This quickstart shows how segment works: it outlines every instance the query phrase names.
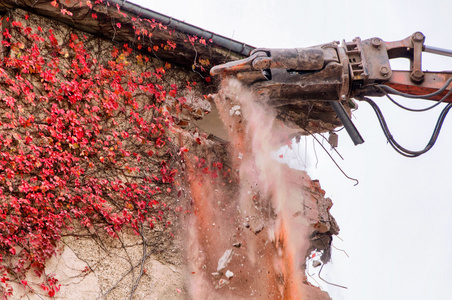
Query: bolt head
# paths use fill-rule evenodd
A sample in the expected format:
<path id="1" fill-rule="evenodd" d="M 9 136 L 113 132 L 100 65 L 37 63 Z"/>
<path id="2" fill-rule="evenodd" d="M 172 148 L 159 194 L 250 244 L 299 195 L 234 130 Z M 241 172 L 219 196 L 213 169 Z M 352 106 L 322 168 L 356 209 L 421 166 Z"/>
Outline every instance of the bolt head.
<path id="1" fill-rule="evenodd" d="M 416 41 L 423 41 L 425 37 L 421 32 L 417 32 L 413 34 L 413 39 Z"/>
<path id="2" fill-rule="evenodd" d="M 380 40 L 382 39 L 377 38 L 373 38 L 371 41 L 372 46 L 376 48 L 380 47 L 382 41 Z"/>
<path id="3" fill-rule="evenodd" d="M 389 68 L 385 66 L 384 66 L 380 68 L 380 74 L 384 76 L 387 76 L 389 73 Z"/>
<path id="4" fill-rule="evenodd" d="M 423 72 L 420 70 L 416 70 L 411 73 L 410 77 L 413 82 L 418 83 L 422 82 L 424 78 L 424 72 Z"/>

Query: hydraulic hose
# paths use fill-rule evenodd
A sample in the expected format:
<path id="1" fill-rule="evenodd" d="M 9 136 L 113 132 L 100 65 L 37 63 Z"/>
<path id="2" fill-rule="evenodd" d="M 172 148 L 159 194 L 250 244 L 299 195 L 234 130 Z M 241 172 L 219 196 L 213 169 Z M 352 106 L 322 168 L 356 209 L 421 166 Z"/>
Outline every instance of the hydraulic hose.
<path id="1" fill-rule="evenodd" d="M 438 119 L 435 127 L 431 137 L 429 141 L 426 146 L 422 150 L 416 151 L 409 150 L 401 146 L 394 138 L 391 133 L 389 129 L 382 113 L 377 104 L 372 100 L 365 97 L 360 99 L 370 104 L 370 105 L 374 110 L 376 114 L 385 135 L 388 141 L 393 148 L 400 154 L 407 157 L 416 157 L 421 155 L 429 151 L 433 146 L 435 144 L 440 132 L 441 128 L 446 117 L 449 111 L 452 107 L 452 103 L 447 104 L 442 111 Z"/>

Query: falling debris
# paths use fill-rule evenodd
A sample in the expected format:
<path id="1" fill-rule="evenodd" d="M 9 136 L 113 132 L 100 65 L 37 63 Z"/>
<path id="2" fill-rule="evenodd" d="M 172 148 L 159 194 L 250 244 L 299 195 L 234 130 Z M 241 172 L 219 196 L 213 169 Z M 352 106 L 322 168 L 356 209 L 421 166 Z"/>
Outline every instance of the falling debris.
<path id="1" fill-rule="evenodd" d="M 250 101 L 254 101 L 247 92 L 231 83 L 229 90 L 224 89 L 213 99 L 229 133 L 229 147 L 221 146 L 209 149 L 191 147 L 194 162 L 197 166 L 201 161 L 200 157 L 209 153 L 205 165 L 214 165 L 224 155 L 229 155 L 224 164 L 225 175 L 219 173 L 213 178 L 206 173 L 207 169 L 194 169 L 190 171 L 190 190 L 195 214 L 190 216 L 193 226 L 187 227 L 194 230 L 188 234 L 191 255 L 188 260 L 193 269 L 199 270 L 200 276 L 190 276 L 190 299 L 319 299 L 323 300 L 330 299 L 317 289 L 305 293 L 305 289 L 311 288 L 303 281 L 305 269 L 304 259 L 313 242 L 312 251 L 322 252 L 329 244 L 317 244 L 317 235 L 321 229 L 323 235 L 332 235 L 336 226 L 323 224 L 335 222 L 328 212 L 332 203 L 325 203 L 324 191 L 304 172 L 291 169 L 286 165 L 271 159 L 274 150 L 288 134 L 273 123 L 274 119 L 270 112 Z M 240 105 L 240 117 L 234 114 Z M 313 232 L 317 233 L 311 238 Z"/>
<path id="2" fill-rule="evenodd" d="M 331 131 L 329 134 L 328 142 L 329 142 L 332 148 L 337 148 L 338 146 L 338 135 L 335 133 Z"/>
<path id="3" fill-rule="evenodd" d="M 241 115 L 240 108 L 242 108 L 238 105 L 236 105 L 232 107 L 229 112 L 229 115 L 232 116 L 234 115 L 239 116 Z"/>
<path id="4" fill-rule="evenodd" d="M 234 243 L 233 246 L 237 248 L 239 248 L 243 245 L 242 244 L 241 242 L 236 242 L 238 243 Z"/>
<path id="5" fill-rule="evenodd" d="M 221 288 L 226 285 L 229 284 L 229 281 L 225 279 L 220 279 L 218 285 L 215 287 L 218 288 L 216 289 Z"/>
<path id="6" fill-rule="evenodd" d="M 312 263 L 313 267 L 315 268 L 319 267 L 322 263 L 319 261 L 318 260 L 314 260 Z"/>
<path id="7" fill-rule="evenodd" d="M 226 250 L 222 257 L 219 259 L 218 263 L 217 272 L 221 272 L 226 268 L 228 264 L 231 260 L 232 259 L 233 251 L 232 249 L 227 249 L 229 250 Z"/>
<path id="8" fill-rule="evenodd" d="M 262 222 L 261 224 L 257 226 L 254 230 L 254 233 L 257 234 L 261 232 L 264 228 L 264 224 Z"/>

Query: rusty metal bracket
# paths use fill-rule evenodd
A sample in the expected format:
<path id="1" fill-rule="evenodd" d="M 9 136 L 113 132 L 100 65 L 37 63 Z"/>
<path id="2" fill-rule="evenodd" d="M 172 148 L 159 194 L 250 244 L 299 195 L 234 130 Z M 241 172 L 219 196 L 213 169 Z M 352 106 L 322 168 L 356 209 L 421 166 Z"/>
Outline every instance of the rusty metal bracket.
<path id="1" fill-rule="evenodd" d="M 343 42 L 343 48 L 345 49 L 349 62 L 351 79 L 355 87 L 358 84 L 362 86 L 371 83 L 384 81 L 391 77 L 392 71 L 390 66 L 388 54 L 384 43 L 381 39 L 376 37 L 366 40 L 362 40 L 358 37 L 351 42 Z"/>
<path id="2" fill-rule="evenodd" d="M 388 42 L 384 42 L 388 55 L 389 59 L 396 58 L 408 58 L 410 61 L 410 69 L 411 73 L 410 78 L 412 82 L 419 84 L 424 80 L 424 73 L 422 70 L 422 51 L 424 50 L 424 46 L 425 36 L 420 32 L 415 32 L 414 34 L 402 40 L 398 41 Z"/>
<path id="3" fill-rule="evenodd" d="M 422 52 L 425 39 L 425 36 L 420 32 L 416 32 L 411 36 L 413 47 L 413 58 L 411 66 L 411 73 L 410 77 L 413 82 L 417 83 L 421 83 L 424 79 L 424 73 L 422 70 Z"/>

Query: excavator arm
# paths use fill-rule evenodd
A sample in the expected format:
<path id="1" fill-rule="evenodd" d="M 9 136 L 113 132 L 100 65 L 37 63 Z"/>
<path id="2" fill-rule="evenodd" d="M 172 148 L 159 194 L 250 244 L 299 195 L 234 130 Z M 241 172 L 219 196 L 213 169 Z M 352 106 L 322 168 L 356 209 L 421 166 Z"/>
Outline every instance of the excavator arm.
<path id="1" fill-rule="evenodd" d="M 401 41 L 386 42 L 377 37 L 364 40 L 357 38 L 350 42 L 334 42 L 306 48 L 284 49 L 273 49 L 259 48 L 254 50 L 248 58 L 219 65 L 211 69 L 211 75 L 232 76 L 251 88 L 258 99 L 263 99 L 275 107 L 293 104 L 303 101 L 326 101 L 330 103 L 355 144 L 360 144 L 365 142 L 350 119 L 349 114 L 344 105 L 354 106 L 351 99 L 364 100 L 368 102 L 376 109 L 369 97 L 377 97 L 394 95 L 399 95 L 410 98 L 419 98 L 452 103 L 452 93 L 449 86 L 452 81 L 452 72 L 427 72 L 422 70 L 422 52 L 428 52 L 440 55 L 452 56 L 452 51 L 424 45 L 425 37 L 421 32 L 417 32 Z M 410 62 L 410 70 L 400 71 L 391 69 L 390 60 L 396 58 L 407 58 Z M 419 156 L 418 151 L 408 151 L 408 156 Z M 387 129 L 386 135 L 391 143 L 392 137 Z M 449 108 L 448 108 L 443 117 L 441 124 Z M 383 131 L 385 123 L 383 118 Z"/>

